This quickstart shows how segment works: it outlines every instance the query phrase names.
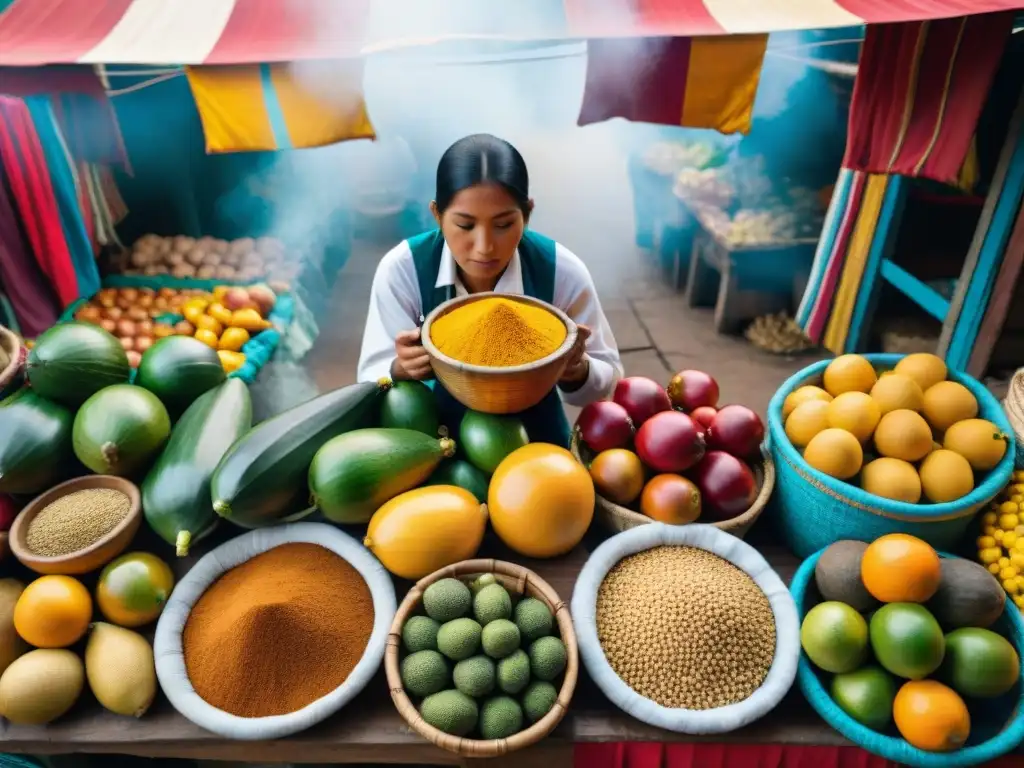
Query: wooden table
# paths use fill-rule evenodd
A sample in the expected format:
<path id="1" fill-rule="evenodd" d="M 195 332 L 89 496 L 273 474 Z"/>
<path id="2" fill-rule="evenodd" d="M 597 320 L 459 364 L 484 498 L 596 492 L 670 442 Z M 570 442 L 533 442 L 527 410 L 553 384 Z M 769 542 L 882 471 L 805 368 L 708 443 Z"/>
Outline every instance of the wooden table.
<path id="1" fill-rule="evenodd" d="M 113 715 L 101 709 L 88 693 L 67 716 L 47 727 L 22 727 L 0 722 L 0 752 L 34 754 L 94 753 L 271 763 L 363 763 L 463 765 L 463 759 L 432 746 L 407 727 L 392 705 L 382 670 L 353 703 L 320 725 L 288 739 L 266 742 L 228 741 L 201 729 L 178 714 L 161 694 L 148 714 L 138 720 Z M 570 711 L 553 735 L 533 748 L 488 763 L 497 766 L 571 766 L 573 742 L 681 741 L 698 739 L 644 725 L 613 707 L 582 671 Z M 728 736 L 728 742 L 842 745 L 849 743 L 819 719 L 795 689 L 769 716 Z M 604 537 L 594 533 L 565 558 L 548 561 L 527 561 L 513 556 L 496 541 L 486 540 L 481 555 L 517 561 L 538 572 L 561 595 L 570 599 L 576 578 L 591 549 Z M 764 535 L 756 527 L 751 538 L 788 584 L 799 561 L 771 541 L 756 541 Z M 171 556 L 171 549 L 142 533 L 135 546 Z M 224 526 L 217 539 L 194 554 L 199 555 L 237 531 Z M 409 585 L 396 582 L 396 593 L 400 601 Z M 177 570 L 186 571 L 195 557 L 176 563 Z M 723 741 L 722 735 L 701 740 Z M 19 578 L 32 578 L 21 572 Z"/>

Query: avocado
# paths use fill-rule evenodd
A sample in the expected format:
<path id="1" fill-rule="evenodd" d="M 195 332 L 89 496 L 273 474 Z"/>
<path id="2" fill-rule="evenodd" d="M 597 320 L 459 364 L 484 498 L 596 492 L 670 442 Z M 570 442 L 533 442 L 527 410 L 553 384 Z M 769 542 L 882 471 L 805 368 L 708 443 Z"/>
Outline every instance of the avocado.
<path id="1" fill-rule="evenodd" d="M 877 607 L 880 603 L 865 588 L 861 579 L 861 560 L 868 545 L 864 542 L 852 540 L 842 540 L 832 544 L 824 551 L 815 566 L 815 582 L 824 601 L 835 601 L 845 603 L 860 612 L 867 612 Z"/>
<path id="2" fill-rule="evenodd" d="M 520 642 L 520 634 L 517 626 L 507 619 L 497 619 L 484 627 L 481 640 L 484 652 L 489 656 L 495 659 L 501 659 L 509 655 L 519 648 Z"/>
<path id="3" fill-rule="evenodd" d="M 529 654 L 532 674 L 537 679 L 550 682 L 556 678 L 564 671 L 567 661 L 567 653 L 564 645 L 560 639 L 553 637 L 542 637 L 532 643 L 529 648 Z"/>
<path id="4" fill-rule="evenodd" d="M 438 622 L 426 616 L 414 616 L 407 620 L 402 629 L 402 640 L 407 650 L 411 653 L 424 650 L 437 650 L 437 634 L 440 626 Z"/>
<path id="5" fill-rule="evenodd" d="M 980 564 L 959 558 L 941 558 L 940 563 L 940 583 L 936 592 L 926 605 L 940 623 L 949 628 L 973 627 L 988 628 L 1003 614 L 1007 594 L 994 576 Z"/>
<path id="6" fill-rule="evenodd" d="M 529 642 L 550 634 L 553 627 L 553 616 L 547 605 L 535 598 L 525 598 L 515 607 L 514 619 L 524 641 Z"/>
<path id="7" fill-rule="evenodd" d="M 468 462 L 460 459 L 450 459 L 442 462 L 428 479 L 425 485 L 452 485 L 460 487 L 472 493 L 481 504 L 487 502 L 489 482 L 488 476 Z"/>
<path id="8" fill-rule="evenodd" d="M 477 655 L 459 662 L 454 667 L 454 681 L 456 689 L 469 696 L 480 697 L 490 694 L 493 690 L 495 685 L 495 666 L 493 661 L 484 655 Z"/>
<path id="9" fill-rule="evenodd" d="M 510 697 L 500 696 L 485 701 L 480 712 L 480 729 L 481 737 L 486 740 L 507 738 L 521 730 L 523 723 L 523 713 L 519 703 Z"/>
<path id="10" fill-rule="evenodd" d="M 472 602 L 472 595 L 468 587 L 462 582 L 454 578 L 445 578 L 433 583 L 426 588 L 423 595 L 423 607 L 429 617 L 441 623 L 468 615 Z"/>
<path id="11" fill-rule="evenodd" d="M 440 730 L 455 736 L 463 737 L 470 733 L 476 726 L 479 712 L 476 702 L 471 698 L 456 690 L 446 690 L 431 695 L 424 699 L 420 708 L 420 714 L 427 723 Z"/>
<path id="12" fill-rule="evenodd" d="M 1020 677 L 1020 661 L 1017 652 L 1011 643 L 1002 636 L 990 630 L 981 628 L 962 627 L 945 635 L 946 652 L 938 675 L 960 694 L 970 697 L 989 698 L 1001 696 L 1012 688 Z"/>
<path id="13" fill-rule="evenodd" d="M 401 677 L 403 685 L 408 693 L 416 697 L 425 697 L 442 690 L 448 685 L 449 679 L 448 666 L 441 654 L 433 650 L 422 650 L 411 654 L 403 659 L 401 665 Z"/>
<path id="14" fill-rule="evenodd" d="M 548 681 L 535 681 L 528 686 L 522 697 L 523 707 L 527 719 L 532 723 L 539 721 L 551 710 L 557 700 L 557 689 Z"/>
<path id="15" fill-rule="evenodd" d="M 483 627 L 496 619 L 509 619 L 512 614 L 512 605 L 510 596 L 503 586 L 497 583 L 484 586 L 473 598 L 473 611 L 476 619 Z"/>
<path id="16" fill-rule="evenodd" d="M 529 440 L 525 427 L 521 421 L 515 417 L 487 414 L 467 410 L 461 422 L 458 443 L 465 456 L 471 464 L 488 476 L 492 475 L 502 461 L 515 450 L 528 444 Z"/>
<path id="17" fill-rule="evenodd" d="M 434 393 L 427 385 L 419 381 L 398 381 L 393 383 L 384 396 L 381 404 L 380 423 L 381 427 L 415 430 L 435 438 L 438 437 L 439 419 Z"/>
<path id="18" fill-rule="evenodd" d="M 480 646 L 481 638 L 481 626 L 475 621 L 468 618 L 458 618 L 441 625 L 437 639 L 439 651 L 453 661 L 460 661 L 467 659 L 476 654 Z"/>
<path id="19" fill-rule="evenodd" d="M 520 649 L 499 661 L 497 667 L 497 680 L 500 690 L 508 694 L 518 694 L 530 683 L 530 658 L 524 650 Z"/>

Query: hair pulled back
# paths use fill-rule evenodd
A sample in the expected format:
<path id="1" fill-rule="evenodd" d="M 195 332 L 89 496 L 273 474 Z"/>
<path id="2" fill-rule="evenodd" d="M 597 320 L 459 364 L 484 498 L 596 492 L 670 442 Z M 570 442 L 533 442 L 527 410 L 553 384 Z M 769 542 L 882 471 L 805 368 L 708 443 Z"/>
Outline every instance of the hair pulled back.
<path id="1" fill-rule="evenodd" d="M 464 189 L 481 184 L 498 184 L 507 191 L 526 216 L 530 212 L 528 171 L 524 159 L 516 148 L 508 142 L 489 134 L 474 134 L 458 140 L 447 149 L 441 158 L 437 167 L 435 200 L 439 213 L 444 213 L 458 193 Z"/>

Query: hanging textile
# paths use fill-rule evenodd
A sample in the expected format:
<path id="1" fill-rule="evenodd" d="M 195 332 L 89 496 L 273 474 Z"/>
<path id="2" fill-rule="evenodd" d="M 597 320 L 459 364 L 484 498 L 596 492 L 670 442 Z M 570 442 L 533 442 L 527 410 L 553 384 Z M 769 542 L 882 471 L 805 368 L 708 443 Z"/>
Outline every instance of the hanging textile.
<path id="1" fill-rule="evenodd" d="M 642 41 L 627 39 L 589 40 L 586 82 L 579 124 L 586 125 L 620 117 L 632 121 L 717 130 L 725 134 L 749 132 L 768 35 L 736 35 L 704 38 L 659 38 Z"/>
<path id="2" fill-rule="evenodd" d="M 32 250 L 43 272 L 53 285 L 62 307 L 65 308 L 79 298 L 78 281 L 63 230 L 60 211 L 46 164 L 46 158 L 28 108 L 22 100 L 0 96 L 0 161 L 4 165 L 14 201 L 23 223 Z"/>
<path id="3" fill-rule="evenodd" d="M 933 21 L 868 26 L 851 104 L 845 168 L 873 173 L 892 173 L 956 184 L 968 155 L 981 112 L 1013 26 L 1014 13 L 1001 13 Z"/>
<path id="4" fill-rule="evenodd" d="M 210 67 L 188 67 L 186 72 L 203 127 L 208 153 L 317 147 L 352 139 L 374 138 L 374 131 L 368 116 L 362 94 L 363 61 L 359 58 L 325 63 L 280 64 Z"/>
<path id="5" fill-rule="evenodd" d="M 31 339 L 54 324 L 61 313 L 61 307 L 50 283 L 32 254 L 32 250 L 19 223 L 19 217 L 5 182 L 9 181 L 3 166 L 0 162 L 0 280 L 22 333 Z"/>

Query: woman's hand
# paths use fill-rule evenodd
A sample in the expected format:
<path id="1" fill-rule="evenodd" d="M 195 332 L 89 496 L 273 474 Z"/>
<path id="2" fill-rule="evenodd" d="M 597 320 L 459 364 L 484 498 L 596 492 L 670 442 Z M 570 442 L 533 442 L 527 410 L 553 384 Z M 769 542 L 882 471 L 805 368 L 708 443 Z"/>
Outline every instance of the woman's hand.
<path id="1" fill-rule="evenodd" d="M 391 375 L 393 380 L 424 380 L 432 377 L 432 370 L 429 356 L 420 342 L 421 336 L 419 328 L 399 333 L 395 340 L 395 349 L 396 355 L 391 367 Z"/>
<path id="2" fill-rule="evenodd" d="M 569 356 L 569 361 L 559 381 L 560 388 L 568 392 L 578 390 L 586 381 L 589 375 L 590 364 L 588 355 L 586 353 L 586 343 L 591 335 L 591 331 L 586 325 L 577 325 L 578 333 L 575 345 Z"/>

